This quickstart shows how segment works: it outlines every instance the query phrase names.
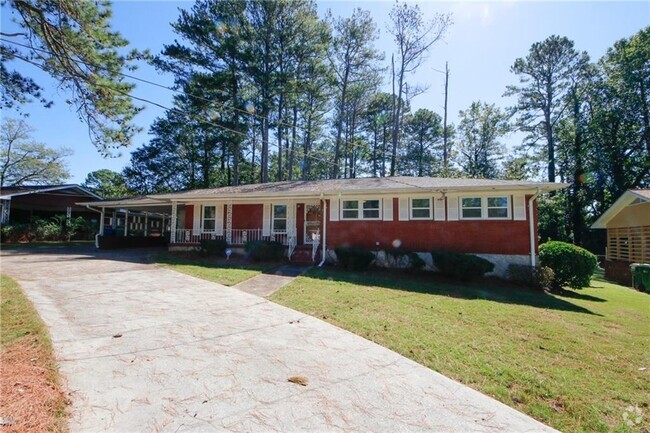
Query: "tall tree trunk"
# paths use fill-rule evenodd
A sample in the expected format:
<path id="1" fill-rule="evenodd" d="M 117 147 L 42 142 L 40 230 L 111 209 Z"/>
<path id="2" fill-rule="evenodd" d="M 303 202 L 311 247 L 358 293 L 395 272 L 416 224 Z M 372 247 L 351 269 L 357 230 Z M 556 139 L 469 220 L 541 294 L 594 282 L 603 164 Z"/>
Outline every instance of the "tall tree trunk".
<path id="1" fill-rule="evenodd" d="M 574 176 L 572 188 L 571 206 L 572 214 L 572 228 L 575 244 L 579 245 L 583 244 L 582 236 L 584 233 L 585 225 L 582 198 L 583 181 L 584 171 L 582 153 L 582 124 L 580 116 L 580 104 L 579 97 L 575 88 L 572 93 L 573 111 L 573 118 L 575 131 L 573 151 L 574 163 Z"/>
<path id="2" fill-rule="evenodd" d="M 378 152 L 378 123 L 376 118 L 374 118 L 373 121 L 373 176 L 376 177 L 378 176 L 378 166 L 377 162 Z"/>
<path id="3" fill-rule="evenodd" d="M 288 166 L 289 170 L 288 175 L 288 180 L 293 180 L 294 161 L 295 155 L 296 139 L 297 133 L 298 111 L 298 106 L 296 102 L 293 107 L 292 133 L 291 134 L 291 144 L 288 161 Z"/>
<path id="4" fill-rule="evenodd" d="M 449 154 L 448 131 L 447 121 L 448 117 L 448 87 L 449 75 L 448 62 L 446 62 L 445 67 L 445 84 L 444 107 L 443 134 L 443 176 L 449 176 Z"/>
<path id="5" fill-rule="evenodd" d="M 346 68 L 343 79 L 340 102 L 338 119 L 337 120 L 337 129 L 334 154 L 334 163 L 331 172 L 331 178 L 335 179 L 339 177 L 339 165 L 340 155 L 341 139 L 343 131 L 343 127 L 345 107 L 347 100 L 348 77 L 349 71 L 347 67 Z"/>
<path id="6" fill-rule="evenodd" d="M 282 141 L 283 137 L 283 128 L 281 124 L 282 122 L 282 113 L 283 111 L 284 95 L 282 91 L 279 96 L 278 107 L 277 135 L 278 150 L 277 155 L 278 161 L 278 165 L 277 180 L 282 182 L 283 178 L 283 167 L 282 169 L 283 161 L 283 145 Z"/>
<path id="7" fill-rule="evenodd" d="M 233 135 L 233 148 L 232 150 L 233 156 L 232 185 L 236 186 L 239 185 L 239 167 L 240 145 L 242 140 L 240 136 L 236 135 Z M 236 72 L 234 68 L 230 68 L 232 73 L 231 78 L 233 93 L 233 103 L 237 108 L 238 100 L 238 84 Z M 239 126 L 240 118 L 238 110 L 233 110 L 234 114 L 234 121 L 235 129 L 239 130 Z"/>
<path id="8" fill-rule="evenodd" d="M 402 100 L 404 85 L 403 78 L 404 80 L 404 61 L 403 58 L 398 81 L 398 88 L 395 115 L 393 120 L 392 143 L 392 150 L 391 161 L 390 176 L 395 176 L 397 163 L 397 155 L 399 139 L 399 134 L 401 126 Z"/>

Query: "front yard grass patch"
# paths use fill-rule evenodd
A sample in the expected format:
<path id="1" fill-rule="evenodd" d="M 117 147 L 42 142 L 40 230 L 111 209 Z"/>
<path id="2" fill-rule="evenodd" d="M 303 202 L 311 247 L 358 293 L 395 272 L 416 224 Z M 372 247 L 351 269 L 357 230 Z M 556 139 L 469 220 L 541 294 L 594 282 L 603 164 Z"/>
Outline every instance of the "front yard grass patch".
<path id="1" fill-rule="evenodd" d="M 230 260 L 210 258 L 202 258 L 196 255 L 165 253 L 157 255 L 152 258 L 155 263 L 173 270 L 206 280 L 219 283 L 227 286 L 231 286 L 251 278 L 263 272 L 268 271 L 278 266 L 278 263 L 268 264 L 264 263 L 260 264 L 255 264 L 247 263 L 236 258 Z"/>
<path id="2" fill-rule="evenodd" d="M 44 325 L 31 303 L 22 292 L 17 283 L 3 274 L 0 278 L 1 305 L 0 310 L 0 353 L 2 368 L 0 375 L 0 418 L 12 424 L 4 427 L 3 431 L 17 432 L 40 431 L 67 432 L 67 409 L 68 401 L 61 387 L 50 338 Z"/>
<path id="3" fill-rule="evenodd" d="M 459 283 L 429 274 L 418 275 L 381 272 L 354 273 L 325 268 L 311 270 L 270 297 L 273 301 L 327 321 L 380 344 L 447 376 L 459 381 L 562 431 L 581 432 L 648 432 L 650 427 L 650 295 L 603 281 L 593 281 L 591 287 L 578 291 L 566 291 L 560 296 L 521 288 L 496 280 Z M 631 407 L 642 412 L 642 422 L 629 427 L 624 417 Z M 634 413 L 628 413 L 628 419 L 637 417 Z"/>

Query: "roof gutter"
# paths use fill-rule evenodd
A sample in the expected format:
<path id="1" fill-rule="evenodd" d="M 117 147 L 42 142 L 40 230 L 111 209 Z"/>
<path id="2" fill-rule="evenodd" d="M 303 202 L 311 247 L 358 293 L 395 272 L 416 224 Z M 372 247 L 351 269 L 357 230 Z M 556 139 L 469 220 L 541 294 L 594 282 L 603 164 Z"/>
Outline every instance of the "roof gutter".
<path id="1" fill-rule="evenodd" d="M 533 212 L 533 203 L 536 199 L 541 193 L 541 189 L 537 187 L 537 190 L 535 194 L 529 198 L 528 203 L 529 226 L 530 246 L 530 261 L 531 267 L 535 267 L 536 265 L 535 237 L 535 220 Z"/>

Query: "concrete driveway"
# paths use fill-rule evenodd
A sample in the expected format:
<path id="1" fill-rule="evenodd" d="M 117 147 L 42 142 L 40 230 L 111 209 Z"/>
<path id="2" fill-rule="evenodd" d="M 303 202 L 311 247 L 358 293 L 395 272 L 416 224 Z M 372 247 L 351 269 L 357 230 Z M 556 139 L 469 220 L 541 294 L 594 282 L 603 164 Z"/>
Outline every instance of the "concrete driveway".
<path id="1" fill-rule="evenodd" d="M 74 399 L 71 431 L 168 432 L 231 431 L 235 432 L 352 431 L 399 432 L 403 431 L 522 432 L 554 431 L 546 426 L 490 398 L 369 341 L 324 322 L 253 295 L 147 264 L 143 252 L 98 252 L 87 250 L 2 251 L 1 270 L 18 280 L 50 329 L 60 368 Z M 307 378 L 307 387 L 287 381 L 292 375 Z"/>

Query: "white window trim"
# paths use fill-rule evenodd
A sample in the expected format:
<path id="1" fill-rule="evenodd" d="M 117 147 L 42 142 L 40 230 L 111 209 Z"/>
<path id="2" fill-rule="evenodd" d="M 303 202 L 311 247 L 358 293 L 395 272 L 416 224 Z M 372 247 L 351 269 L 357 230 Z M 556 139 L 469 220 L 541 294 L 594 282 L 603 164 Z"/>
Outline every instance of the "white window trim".
<path id="1" fill-rule="evenodd" d="M 429 197 L 409 197 L 409 220 L 433 220 L 433 198 Z M 413 200 L 425 200 L 425 199 L 429 201 L 429 205 L 428 207 L 429 213 L 429 217 L 413 217 L 413 210 L 417 210 L 428 209 L 423 207 L 414 208 L 413 204 Z"/>
<path id="2" fill-rule="evenodd" d="M 382 217 L 383 203 L 382 198 L 372 197 L 366 198 L 351 198 L 341 199 L 339 209 L 340 213 L 339 217 L 341 221 L 381 221 Z M 366 201 L 374 201 L 372 200 L 378 201 L 378 208 L 375 209 L 378 211 L 378 217 L 374 218 L 363 218 L 363 202 Z M 358 204 L 357 213 L 357 218 L 348 218 L 344 217 L 344 212 L 345 210 L 349 211 L 353 209 L 344 209 L 343 202 L 350 202 L 355 200 Z"/>
<path id="3" fill-rule="evenodd" d="M 512 205 L 512 201 L 511 196 L 507 195 L 491 195 L 485 197 L 485 219 L 492 220 L 508 220 L 512 219 L 512 213 L 511 209 Z M 488 206 L 488 202 L 490 198 L 506 198 L 506 204 L 505 208 L 507 212 L 506 217 L 489 217 L 488 212 L 489 208 Z M 503 209 L 503 207 L 493 207 L 490 209 Z"/>
<path id="4" fill-rule="evenodd" d="M 199 207 L 201 214 L 201 232 L 204 233 L 214 233 L 216 232 L 217 210 L 217 205 L 202 205 L 204 206 L 199 206 Z M 214 218 L 205 218 L 205 209 L 209 207 L 213 207 L 214 209 Z M 205 221 L 214 221 L 214 229 L 211 230 L 205 229 Z"/>
<path id="5" fill-rule="evenodd" d="M 503 221 L 512 219 L 512 199 L 510 195 L 496 195 L 492 194 L 490 195 L 467 195 L 459 196 L 458 200 L 459 212 L 459 220 L 490 220 Z M 507 202 L 506 211 L 507 209 L 507 217 L 488 217 L 488 208 L 487 204 L 489 198 L 506 198 Z M 481 217 L 463 217 L 463 211 L 462 200 L 468 198 L 480 198 L 481 202 Z M 478 208 L 469 208 L 473 210 Z"/>
<path id="6" fill-rule="evenodd" d="M 288 233 L 289 229 L 289 204 L 285 203 L 271 203 L 271 233 Z M 286 210 L 285 211 L 285 218 L 275 218 L 275 206 L 285 206 Z M 275 230 L 275 220 L 285 220 L 285 230 Z"/>

